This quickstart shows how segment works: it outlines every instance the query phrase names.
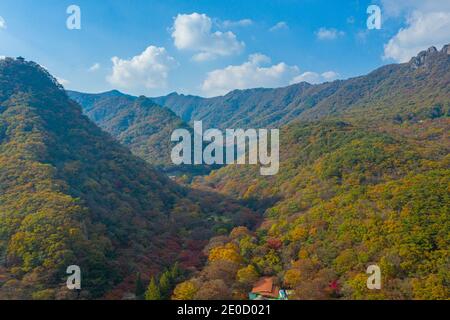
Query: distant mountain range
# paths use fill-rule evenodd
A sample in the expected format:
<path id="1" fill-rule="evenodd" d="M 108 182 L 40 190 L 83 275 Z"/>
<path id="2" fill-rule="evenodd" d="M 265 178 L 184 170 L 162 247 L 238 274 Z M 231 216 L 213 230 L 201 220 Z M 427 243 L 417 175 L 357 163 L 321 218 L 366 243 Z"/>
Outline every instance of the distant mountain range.
<path id="1" fill-rule="evenodd" d="M 102 94 L 85 94 L 69 91 L 68 93 L 71 98 L 83 106 L 84 113 L 104 130 L 117 138 L 117 140 L 130 148 L 132 152 L 147 161 L 153 164 L 158 165 L 170 163 L 170 151 L 171 147 L 170 136 L 174 129 L 181 128 L 189 128 L 189 126 L 173 113 L 170 109 L 161 107 L 148 98 L 142 97 L 135 97 L 122 94 L 117 91 L 113 91 Z"/>
<path id="2" fill-rule="evenodd" d="M 172 110 L 185 121 L 189 123 L 195 120 L 202 120 L 206 127 L 222 128 L 245 128 L 280 127 L 294 120 L 315 120 L 332 117 L 358 118 L 372 121 L 379 120 L 385 121 L 415 119 L 421 118 L 438 106 L 447 108 L 450 97 L 450 46 L 446 45 L 439 51 L 434 47 L 422 52 L 408 63 L 384 66 L 364 76 L 316 85 L 301 83 L 282 88 L 268 89 L 235 90 L 222 97 L 206 98 L 181 95 L 174 93 L 164 97 L 152 98 L 155 102 Z"/>
<path id="3" fill-rule="evenodd" d="M 162 97 L 150 98 L 129 96 L 116 91 L 97 94 L 87 94 L 69 91 L 69 96 L 80 104 L 87 115 L 102 128 L 126 145 L 137 155 L 152 163 L 168 165 L 171 144 L 169 140 L 171 131 L 178 127 L 185 127 L 197 120 L 202 120 L 205 128 L 252 128 L 281 127 L 295 120 L 313 121 L 327 118 L 356 119 L 375 125 L 379 122 L 391 122 L 416 121 L 432 116 L 437 117 L 447 114 L 450 109 L 450 46 L 446 45 L 439 51 L 433 47 L 413 58 L 409 63 L 388 65 L 380 68 L 367 75 L 341 81 L 337 81 L 316 85 L 301 83 L 282 88 L 272 89 L 263 89 L 235 90 L 224 96 L 211 98 L 181 95 L 175 93 Z"/>

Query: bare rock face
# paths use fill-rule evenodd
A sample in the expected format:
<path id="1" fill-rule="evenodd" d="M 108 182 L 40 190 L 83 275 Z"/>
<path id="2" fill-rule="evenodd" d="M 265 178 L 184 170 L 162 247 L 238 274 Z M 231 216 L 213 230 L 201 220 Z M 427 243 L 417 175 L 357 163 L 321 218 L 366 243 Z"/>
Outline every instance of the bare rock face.
<path id="1" fill-rule="evenodd" d="M 450 55 L 450 43 L 449 45 L 445 45 L 441 50 L 442 51 L 438 51 L 436 47 L 433 46 L 426 50 L 421 52 L 415 57 L 413 57 L 409 63 L 410 64 L 412 69 L 417 69 L 421 67 L 428 67 L 433 60 L 438 56 L 444 54 Z"/>
<path id="2" fill-rule="evenodd" d="M 413 69 L 417 69 L 423 66 L 426 66 L 430 58 L 437 53 L 438 53 L 438 51 L 435 46 L 431 47 L 427 50 L 420 52 L 417 56 L 412 58 L 410 62 L 410 64 Z"/>
<path id="3" fill-rule="evenodd" d="M 446 45 L 442 48 L 441 53 L 446 53 L 444 54 L 450 55 L 450 44 Z"/>

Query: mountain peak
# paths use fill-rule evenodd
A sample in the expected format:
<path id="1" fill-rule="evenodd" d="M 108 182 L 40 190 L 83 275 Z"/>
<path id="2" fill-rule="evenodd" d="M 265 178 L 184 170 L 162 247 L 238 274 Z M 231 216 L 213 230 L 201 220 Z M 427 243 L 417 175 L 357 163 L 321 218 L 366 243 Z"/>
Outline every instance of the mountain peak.
<path id="1" fill-rule="evenodd" d="M 26 61 L 21 57 L 14 59 L 12 58 L 0 59 L 0 102 L 9 97 L 14 92 L 30 92 L 32 91 L 40 95 L 44 95 L 48 93 L 60 95 L 66 95 L 64 88 L 58 82 L 56 78 L 51 75 L 47 70 L 36 63 L 32 61 Z"/>
<path id="2" fill-rule="evenodd" d="M 438 57 L 444 54 L 449 55 L 450 55 L 450 44 L 446 44 L 440 51 L 434 46 L 429 47 L 427 50 L 422 51 L 416 56 L 411 59 L 409 63 L 413 69 L 418 69 L 418 68 L 423 66 L 428 67 L 430 64 L 432 62 Z"/>

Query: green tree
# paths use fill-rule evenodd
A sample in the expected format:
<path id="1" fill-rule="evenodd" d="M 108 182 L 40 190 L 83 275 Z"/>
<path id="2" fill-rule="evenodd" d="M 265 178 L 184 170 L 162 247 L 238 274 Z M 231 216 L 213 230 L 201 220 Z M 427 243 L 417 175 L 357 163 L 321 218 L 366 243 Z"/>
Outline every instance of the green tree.
<path id="1" fill-rule="evenodd" d="M 159 282 L 159 286 L 161 295 L 163 298 L 166 298 L 170 296 L 170 292 L 172 287 L 171 281 L 172 282 L 171 276 L 171 272 L 168 270 L 161 275 Z"/>
<path id="2" fill-rule="evenodd" d="M 179 266 L 179 264 L 177 261 L 172 267 L 170 271 L 171 275 L 171 277 L 172 281 L 177 282 L 177 280 L 182 274 L 182 272 Z"/>
<path id="3" fill-rule="evenodd" d="M 144 295 L 146 291 L 141 277 L 141 273 L 139 271 L 136 276 L 135 291 L 136 297 L 139 299 L 141 299 Z"/>
<path id="4" fill-rule="evenodd" d="M 160 290 L 154 277 L 152 277 L 146 292 L 145 293 L 145 300 L 160 300 L 162 299 Z"/>

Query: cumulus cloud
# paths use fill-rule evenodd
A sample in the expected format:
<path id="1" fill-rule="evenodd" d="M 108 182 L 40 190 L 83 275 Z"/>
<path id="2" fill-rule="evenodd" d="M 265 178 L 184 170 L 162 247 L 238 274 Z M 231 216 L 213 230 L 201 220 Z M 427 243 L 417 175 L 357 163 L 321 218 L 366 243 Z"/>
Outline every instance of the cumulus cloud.
<path id="1" fill-rule="evenodd" d="M 225 28 L 242 27 L 252 26 L 253 22 L 251 19 L 242 19 L 240 20 L 235 21 L 231 20 L 226 20 L 222 22 L 222 26 Z"/>
<path id="2" fill-rule="evenodd" d="M 394 1 L 390 0 L 381 0 L 382 8 L 383 8 L 382 13 L 388 17 L 397 17 L 404 14 L 409 14 L 414 11 L 429 12 L 450 11 L 450 0 L 398 0 Z"/>
<path id="3" fill-rule="evenodd" d="M 112 73 L 107 77 L 107 81 L 114 86 L 120 88 L 138 90 L 143 92 L 147 89 L 155 89 L 167 87 L 167 84 L 170 70 L 177 66 L 175 59 L 168 55 L 164 47 L 149 46 L 145 51 L 129 60 L 114 57 L 111 59 L 113 64 Z"/>
<path id="4" fill-rule="evenodd" d="M 6 29 L 7 25 L 5 20 L 1 15 L 0 17 L 0 29 Z"/>
<path id="5" fill-rule="evenodd" d="M 298 74 L 299 70 L 297 66 L 290 66 L 283 62 L 273 65 L 269 65 L 272 59 L 262 54 L 254 54 L 249 56 L 248 61 L 240 65 L 231 65 L 223 69 L 220 69 L 209 72 L 202 85 L 202 91 L 208 96 L 222 95 L 235 89 L 245 89 L 259 87 L 279 87 L 289 84 L 290 80 Z"/>
<path id="6" fill-rule="evenodd" d="M 218 31 L 212 32 L 212 22 L 211 18 L 204 14 L 193 13 L 191 14 L 179 14 L 175 19 L 172 31 L 172 38 L 177 49 L 196 52 L 193 58 L 196 61 L 210 60 L 222 56 L 227 56 L 240 53 L 245 46 L 244 42 L 239 41 L 234 33 L 230 31 L 224 32 Z"/>
<path id="7" fill-rule="evenodd" d="M 273 32 L 281 30 L 288 30 L 289 28 L 288 24 L 286 22 L 282 21 L 279 22 L 270 28 L 269 31 Z"/>
<path id="8" fill-rule="evenodd" d="M 339 73 L 332 71 L 328 71 L 323 73 L 322 74 L 321 76 L 327 81 L 333 81 L 335 80 L 340 76 Z"/>
<path id="9" fill-rule="evenodd" d="M 400 29 L 396 35 L 385 44 L 384 49 L 384 59 L 392 59 L 398 62 L 407 62 L 419 52 L 426 49 L 431 46 L 440 47 L 450 42 L 450 1 L 446 0 L 441 2 L 435 2 L 431 0 L 428 2 L 420 2 L 413 1 L 403 6 L 395 5 L 391 4 L 390 10 L 391 14 L 412 10 L 412 12 L 407 13 L 406 27 Z M 417 5 L 414 7 L 410 6 Z"/>
<path id="10" fill-rule="evenodd" d="M 290 83 L 293 84 L 301 82 L 307 82 L 311 84 L 315 84 L 332 81 L 336 80 L 339 76 L 339 74 L 333 71 L 328 71 L 321 74 L 315 72 L 307 71 L 309 72 L 304 72 L 304 73 L 295 77 L 294 78 Z"/>
<path id="11" fill-rule="evenodd" d="M 87 70 L 90 72 L 94 72 L 100 69 L 100 67 L 101 67 L 99 63 L 95 63 Z"/>
<path id="12" fill-rule="evenodd" d="M 320 40 L 333 40 L 345 35 L 345 33 L 334 28 L 320 28 L 316 33 L 317 38 Z"/>

